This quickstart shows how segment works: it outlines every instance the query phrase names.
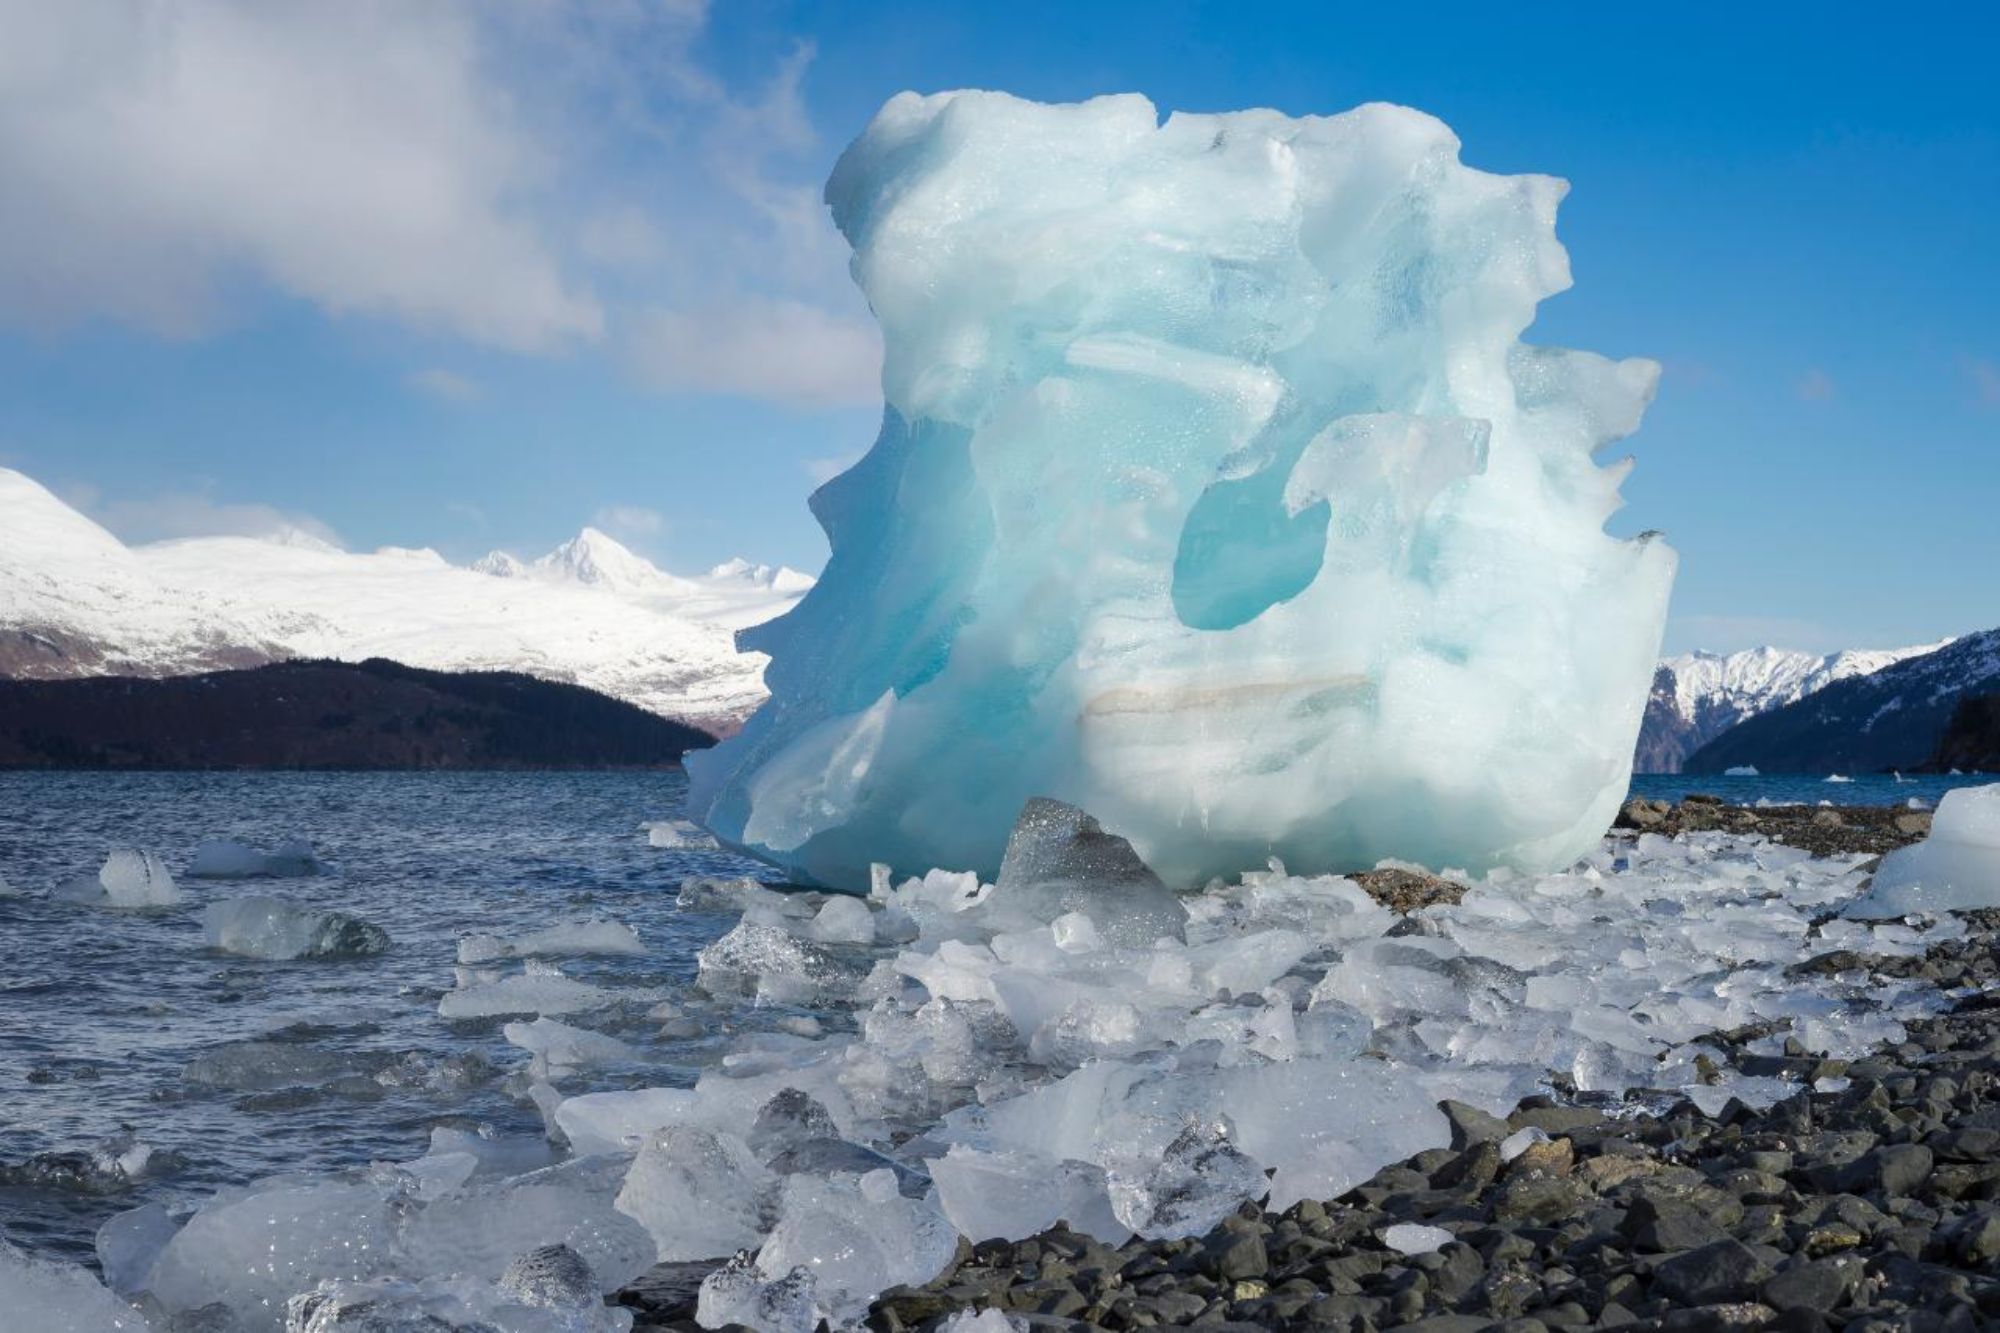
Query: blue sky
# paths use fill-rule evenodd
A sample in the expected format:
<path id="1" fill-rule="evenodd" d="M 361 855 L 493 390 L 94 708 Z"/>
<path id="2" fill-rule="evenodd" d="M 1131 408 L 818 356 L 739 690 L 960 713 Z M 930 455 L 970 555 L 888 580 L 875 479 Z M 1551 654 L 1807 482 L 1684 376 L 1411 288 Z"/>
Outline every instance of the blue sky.
<path id="1" fill-rule="evenodd" d="M 673 568 L 697 568 L 736 553 L 815 569 L 825 550 L 803 497 L 873 437 L 872 333 L 816 194 L 837 151 L 892 92 L 983 85 L 1049 100 L 1136 89 L 1165 109 L 1329 112 L 1378 98 L 1422 107 L 1453 125 L 1473 166 L 1569 177 L 1561 224 L 1577 286 L 1546 305 L 1530 338 L 1666 363 L 1615 530 L 1665 529 L 1683 555 L 1668 647 L 1899 645 L 2000 623 L 2000 123 L 1988 63 L 2000 25 L 1971 6 L 1485 6 L 735 3 L 301 3 L 0 0 L 0 400 L 0 460 L 40 478 L 133 540 L 294 520 L 324 527 L 352 547 L 429 544 L 462 559 L 497 545 L 531 555 L 595 520 Z"/>

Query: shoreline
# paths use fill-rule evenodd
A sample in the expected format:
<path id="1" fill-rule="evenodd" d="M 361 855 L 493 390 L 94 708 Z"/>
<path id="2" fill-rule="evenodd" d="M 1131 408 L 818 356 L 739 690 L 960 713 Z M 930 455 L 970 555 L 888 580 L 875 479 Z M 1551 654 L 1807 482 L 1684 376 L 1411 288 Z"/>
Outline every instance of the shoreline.
<path id="1" fill-rule="evenodd" d="M 1971 1330 L 2000 1322 L 2000 1007 L 1987 994 L 2000 978 L 2000 911 L 1958 914 L 1967 933 L 1918 955 L 1869 957 L 1831 948 L 1795 966 L 1864 987 L 1883 977 L 1920 978 L 1961 997 L 1943 1014 L 1906 1023 L 1906 1035 L 1853 1062 L 1815 1058 L 1791 1041 L 1777 1055 L 1748 1049 L 1773 1031 L 1715 1033 L 1713 1059 L 1747 1075 L 1795 1080 L 1800 1090 L 1760 1112 L 1732 1099 L 1710 1115 L 1681 1095 L 1529 1096 L 1505 1119 L 1444 1102 L 1453 1142 L 1395 1163 L 1332 1201 L 1304 1201 L 1278 1214 L 1248 1202 L 1204 1238 L 1107 1245 L 1059 1225 L 1025 1240 L 966 1243 L 932 1282 L 886 1291 L 872 1304 L 866 1326 L 887 1333 L 940 1329 L 954 1317 L 995 1309 L 1027 1328 L 1116 1331 L 1142 1328 L 1420 1330 L 1430 1333 L 1525 1333 L 1569 1329 Z M 1633 799 L 1615 829 L 1629 835 L 1717 830 L 1761 834 L 1819 855 L 1884 852 L 1927 833 L 1930 813 L 1897 807 L 1732 807 L 1698 796 L 1673 806 Z M 693 1330 L 695 1288 L 716 1262 L 659 1266 L 612 1298 L 636 1311 L 635 1333 Z M 1463 888 L 1454 882 L 1393 872 L 1368 891 L 1406 915 Z"/>

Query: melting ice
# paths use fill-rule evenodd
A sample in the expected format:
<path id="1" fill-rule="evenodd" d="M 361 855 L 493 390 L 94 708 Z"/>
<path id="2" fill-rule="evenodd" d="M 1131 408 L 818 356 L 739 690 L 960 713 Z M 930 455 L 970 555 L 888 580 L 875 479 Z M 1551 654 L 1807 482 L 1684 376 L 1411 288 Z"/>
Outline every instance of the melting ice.
<path id="1" fill-rule="evenodd" d="M 1541 301 L 1570 283 L 1553 223 L 1563 181 L 1471 170 L 1445 124 L 1395 105 L 1294 120 L 1270 111 L 1166 117 L 1137 95 L 1049 107 L 990 92 L 895 97 L 838 162 L 826 194 L 884 336 L 886 413 L 873 450 L 811 501 L 832 545 L 823 579 L 789 615 L 743 634 L 743 646 L 769 653 L 770 699 L 738 736 L 690 759 L 696 815 L 726 840 L 826 884 L 858 889 L 875 860 L 910 875 L 941 865 L 995 875 L 1015 813 L 1034 795 L 1087 808 L 1178 889 L 1278 856 L 1299 870 L 1361 870 L 1390 855 L 1438 867 L 1557 869 L 1591 847 L 1622 799 L 1674 564 L 1664 543 L 1605 534 L 1627 464 L 1599 467 L 1593 453 L 1636 428 L 1659 368 L 1520 342 Z"/>

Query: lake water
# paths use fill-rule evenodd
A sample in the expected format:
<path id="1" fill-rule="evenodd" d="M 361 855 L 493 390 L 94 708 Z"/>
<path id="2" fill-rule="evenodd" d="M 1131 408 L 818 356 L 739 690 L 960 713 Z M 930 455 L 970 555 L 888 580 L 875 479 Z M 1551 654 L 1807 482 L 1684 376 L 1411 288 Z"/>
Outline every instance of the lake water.
<path id="1" fill-rule="evenodd" d="M 0 876 L 18 892 L 0 903 L 0 1169 L 41 1155 L 138 1140 L 155 1154 L 139 1181 L 110 1193 L 19 1183 L 0 1185 L 0 1232 L 33 1250 L 89 1261 L 93 1231 L 109 1215 L 149 1199 L 190 1200 L 263 1175 L 417 1157 L 440 1124 L 534 1134 L 541 1121 L 520 1096 L 526 1054 L 504 1042 L 499 1021 L 442 1021 L 436 1001 L 452 983 L 457 939 L 472 930 L 515 935 L 561 919 L 604 914 L 633 925 L 649 947 L 645 956 L 564 960 L 566 974 L 622 990 L 653 992 L 685 1003 L 703 1031 L 698 1039 L 667 1039 L 638 1003 L 585 1020 L 639 1048 L 639 1062 L 592 1073 L 593 1086 L 686 1084 L 748 1032 L 781 1030 L 798 1012 L 694 993 L 695 952 L 735 924 L 733 915 L 679 911 L 674 895 L 683 877 L 758 874 L 759 865 L 724 853 L 650 847 L 640 823 L 679 814 L 686 785 L 679 774 L 0 774 Z M 310 839 L 331 869 L 314 879 L 238 882 L 181 881 L 188 905 L 159 912 L 106 911 L 51 901 L 46 891 L 64 879 L 94 870 L 110 846 L 154 848 L 179 875 L 198 842 L 219 836 L 267 847 L 297 836 Z M 206 950 L 198 910 L 207 900 L 266 892 L 354 913 L 385 927 L 395 942 L 387 954 L 348 962 L 257 962 Z M 1636 792 L 1671 798 L 1698 789 L 1730 798 L 1901 804 L 1914 796 L 1932 805 L 1954 780 L 1865 778 L 1850 783 L 1774 778 L 1639 778 Z M 199 1081 L 186 1071 L 218 1048 L 255 1038 L 284 1044 L 311 1068 L 303 1079 Z"/>

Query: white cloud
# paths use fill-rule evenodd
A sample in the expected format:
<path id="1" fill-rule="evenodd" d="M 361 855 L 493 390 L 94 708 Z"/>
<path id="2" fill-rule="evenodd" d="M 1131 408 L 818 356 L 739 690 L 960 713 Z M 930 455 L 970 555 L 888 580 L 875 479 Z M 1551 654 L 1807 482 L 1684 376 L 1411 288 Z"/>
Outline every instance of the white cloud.
<path id="1" fill-rule="evenodd" d="M 819 196 L 823 149 L 800 96 L 814 50 L 800 42 L 749 77 L 724 77 L 700 58 L 708 7 L 699 0 L 422 0 L 0 0 L 0 324 L 58 333 L 103 318 L 175 337 L 198 337 L 256 308 L 246 297 L 269 291 L 342 315 L 387 319 L 428 334 L 536 356 L 600 347 L 642 383 L 671 393 L 714 392 L 825 407 L 877 400 L 875 335 Z M 458 377 L 417 364 L 411 386 L 462 401 Z"/>
<path id="2" fill-rule="evenodd" d="M 656 309 L 640 316 L 626 344 L 630 366 L 643 382 L 657 388 L 769 398 L 811 406 L 855 406 L 880 401 L 881 347 L 874 327 L 800 302 L 743 298 L 733 305 L 719 305 L 698 313 Z"/>
<path id="3" fill-rule="evenodd" d="M 411 373 L 404 381 L 412 389 L 442 401 L 458 405 L 466 405 L 479 401 L 484 395 L 483 386 L 473 379 L 443 368 L 431 368 Z"/>
<path id="4" fill-rule="evenodd" d="M 1796 392 L 1801 399 L 1810 402 L 1828 401 L 1835 396 L 1836 388 L 1834 380 L 1822 369 L 1816 367 L 1808 370 L 1797 383 Z"/>
<path id="5" fill-rule="evenodd" d="M 626 504 L 616 504 L 600 508 L 592 518 L 592 525 L 621 540 L 636 541 L 655 538 L 664 532 L 666 525 L 663 515 L 657 511 L 646 507 Z"/>
<path id="6" fill-rule="evenodd" d="M 243 273 L 335 314 L 375 314 L 517 351 L 545 350 L 600 333 L 603 315 L 595 300 L 562 272 L 546 229 L 523 202 L 547 178 L 541 149 L 482 65 L 480 37 L 463 3 L 407 4 L 376 0 L 331 5 L 295 0 L 0 0 L 0 180 L 0 316 L 57 328 L 101 315 L 171 335 L 198 335 L 222 317 L 229 279 Z"/>
<path id="7" fill-rule="evenodd" d="M 73 488 L 65 497 L 128 544 L 190 537 L 231 535 L 267 538 L 299 534 L 338 546 L 343 544 L 334 529 L 314 516 L 261 503 L 219 502 L 205 492 L 167 492 L 150 498 L 101 501 L 94 488 Z"/>

